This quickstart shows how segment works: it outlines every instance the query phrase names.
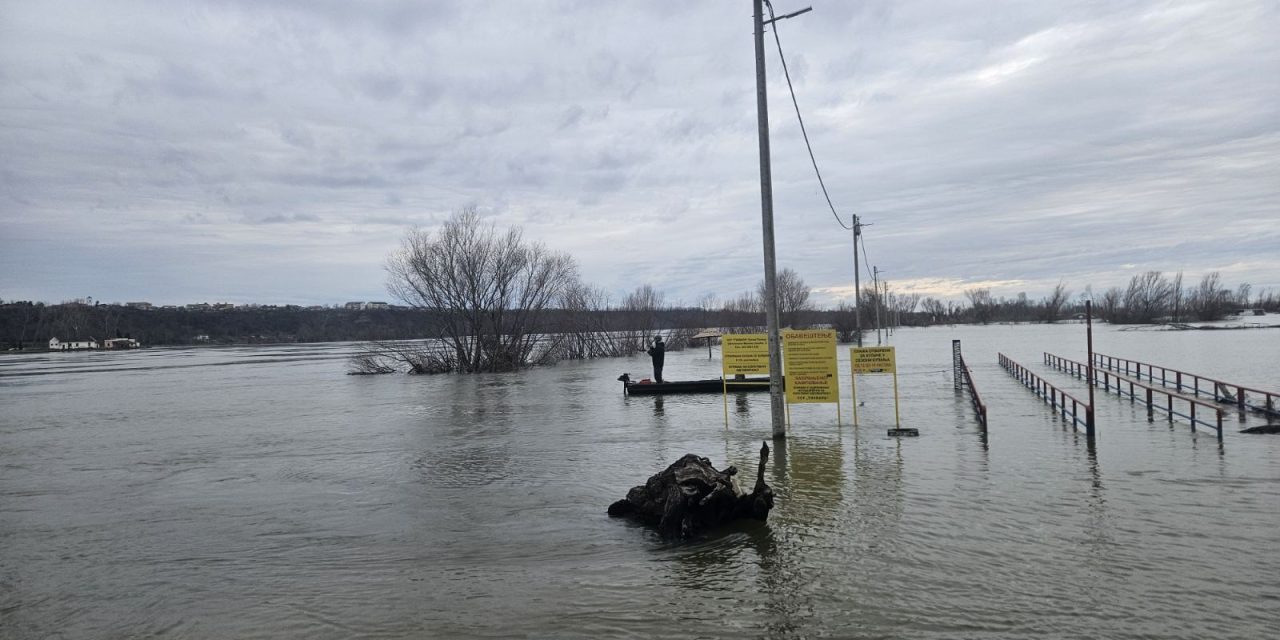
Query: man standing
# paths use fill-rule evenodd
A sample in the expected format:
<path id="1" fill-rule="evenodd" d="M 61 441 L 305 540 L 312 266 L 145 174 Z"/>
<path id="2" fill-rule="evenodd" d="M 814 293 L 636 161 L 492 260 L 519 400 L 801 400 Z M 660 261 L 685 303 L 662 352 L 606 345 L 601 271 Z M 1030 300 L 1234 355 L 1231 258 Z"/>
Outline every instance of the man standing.
<path id="1" fill-rule="evenodd" d="M 660 336 L 656 338 L 653 348 L 648 349 L 647 353 L 651 356 L 653 364 L 655 382 L 659 383 L 663 383 L 662 373 L 665 355 L 665 344 Z"/>

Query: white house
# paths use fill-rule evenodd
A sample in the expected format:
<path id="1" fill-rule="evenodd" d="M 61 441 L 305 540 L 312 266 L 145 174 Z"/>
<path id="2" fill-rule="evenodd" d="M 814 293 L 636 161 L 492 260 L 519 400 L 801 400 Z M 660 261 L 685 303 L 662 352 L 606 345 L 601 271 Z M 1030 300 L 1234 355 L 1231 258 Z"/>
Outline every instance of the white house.
<path id="1" fill-rule="evenodd" d="M 99 348 L 98 342 L 92 338 L 84 341 L 72 341 L 64 342 L 53 336 L 49 342 L 49 349 L 52 351 L 61 351 L 84 350 L 95 349 Z"/>

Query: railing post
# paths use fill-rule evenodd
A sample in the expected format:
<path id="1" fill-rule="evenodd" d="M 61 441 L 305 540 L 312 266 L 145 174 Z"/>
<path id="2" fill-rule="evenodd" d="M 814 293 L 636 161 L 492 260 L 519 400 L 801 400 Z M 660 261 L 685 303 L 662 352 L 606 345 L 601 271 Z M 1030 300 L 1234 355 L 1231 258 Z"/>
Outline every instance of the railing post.
<path id="1" fill-rule="evenodd" d="M 1147 410 L 1147 414 L 1149 422 L 1153 421 L 1153 391 L 1149 387 L 1146 391 Z"/>
<path id="2" fill-rule="evenodd" d="M 1094 407 L 1095 404 L 1094 389 L 1095 374 L 1094 369 L 1094 354 L 1092 334 L 1092 300 L 1085 300 L 1087 350 L 1087 375 L 1086 384 L 1088 392 L 1089 404 L 1087 411 L 1086 432 L 1088 437 L 1091 441 L 1095 436 Z"/>
<path id="3" fill-rule="evenodd" d="M 1179 392 L 1182 390 L 1182 375 L 1181 371 L 1177 371 L 1175 381 L 1176 387 Z"/>
<path id="4" fill-rule="evenodd" d="M 954 388 L 957 390 L 961 389 L 963 384 L 961 370 L 963 363 L 961 348 L 961 341 L 958 339 L 952 339 L 953 359 L 953 368 Z"/>
<path id="5" fill-rule="evenodd" d="M 1237 403 L 1240 411 L 1244 411 L 1246 407 L 1245 391 L 1243 387 L 1237 387 Z"/>
<path id="6" fill-rule="evenodd" d="M 1168 421 L 1172 423 L 1174 419 L 1173 406 L 1173 395 L 1167 393 L 1167 407 Z"/>
<path id="7" fill-rule="evenodd" d="M 1223 412 L 1220 408 L 1217 411 L 1217 430 L 1218 440 L 1221 441 L 1223 436 L 1222 426 L 1223 418 Z"/>
<path id="8" fill-rule="evenodd" d="M 1194 433 L 1196 430 L 1196 403 L 1191 401 L 1190 406 L 1190 418 L 1191 428 Z"/>

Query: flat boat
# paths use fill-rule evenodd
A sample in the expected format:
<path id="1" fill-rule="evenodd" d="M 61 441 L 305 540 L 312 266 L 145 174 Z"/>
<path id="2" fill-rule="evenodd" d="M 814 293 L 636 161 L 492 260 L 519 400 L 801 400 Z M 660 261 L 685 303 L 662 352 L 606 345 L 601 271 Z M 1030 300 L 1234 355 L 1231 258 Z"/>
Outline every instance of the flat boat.
<path id="1" fill-rule="evenodd" d="M 628 374 L 624 374 L 617 379 L 623 383 L 624 394 L 635 395 L 680 394 L 689 393 L 721 393 L 723 389 L 732 392 L 759 391 L 769 391 L 770 377 L 757 377 L 731 378 L 724 382 L 719 378 L 696 380 L 654 382 L 648 379 L 633 382 Z"/>

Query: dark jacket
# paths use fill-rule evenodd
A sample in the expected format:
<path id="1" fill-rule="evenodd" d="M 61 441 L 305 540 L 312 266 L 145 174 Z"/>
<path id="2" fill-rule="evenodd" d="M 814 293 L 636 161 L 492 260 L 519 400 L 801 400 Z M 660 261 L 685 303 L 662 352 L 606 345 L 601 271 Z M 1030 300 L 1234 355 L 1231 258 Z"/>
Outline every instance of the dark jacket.
<path id="1" fill-rule="evenodd" d="M 654 365 L 659 366 L 663 364 L 665 356 L 665 343 L 661 342 L 658 342 L 646 352 L 652 357 Z"/>

